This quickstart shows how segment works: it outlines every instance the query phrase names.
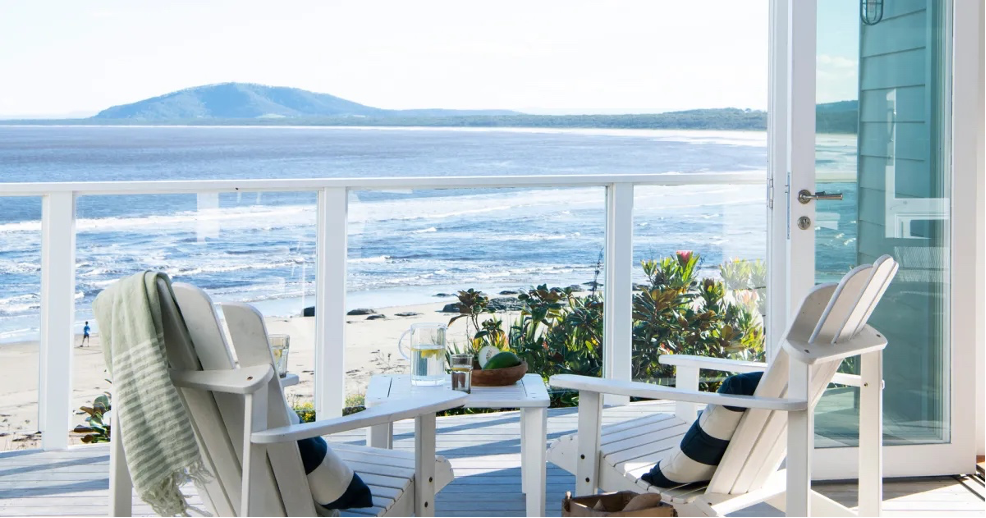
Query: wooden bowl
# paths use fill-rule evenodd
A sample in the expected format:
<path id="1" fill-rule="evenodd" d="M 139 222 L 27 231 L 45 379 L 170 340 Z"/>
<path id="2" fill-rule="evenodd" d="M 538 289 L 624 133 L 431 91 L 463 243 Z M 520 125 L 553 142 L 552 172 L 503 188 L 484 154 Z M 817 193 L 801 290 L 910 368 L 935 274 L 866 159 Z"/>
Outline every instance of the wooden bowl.
<path id="1" fill-rule="evenodd" d="M 525 360 L 519 365 L 512 367 L 488 370 L 473 370 L 472 374 L 471 385 L 476 386 L 484 387 L 491 386 L 505 386 L 513 384 L 520 380 L 528 372 L 528 365 Z"/>

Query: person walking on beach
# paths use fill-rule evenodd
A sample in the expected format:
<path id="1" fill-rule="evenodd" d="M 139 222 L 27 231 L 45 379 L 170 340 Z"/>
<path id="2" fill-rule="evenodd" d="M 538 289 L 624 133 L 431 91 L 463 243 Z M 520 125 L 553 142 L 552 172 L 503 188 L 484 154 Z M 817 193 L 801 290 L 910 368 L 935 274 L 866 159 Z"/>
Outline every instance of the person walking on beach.
<path id="1" fill-rule="evenodd" d="M 86 321 L 84 326 L 83 333 L 82 344 L 78 347 L 84 347 L 90 340 L 90 328 L 89 323 L 90 322 Z"/>

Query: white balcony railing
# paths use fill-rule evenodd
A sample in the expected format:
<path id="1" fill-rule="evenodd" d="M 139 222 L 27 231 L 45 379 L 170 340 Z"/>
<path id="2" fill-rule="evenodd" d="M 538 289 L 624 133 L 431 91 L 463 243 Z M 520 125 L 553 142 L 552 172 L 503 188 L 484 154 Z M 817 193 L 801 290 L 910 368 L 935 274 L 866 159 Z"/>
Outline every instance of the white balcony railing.
<path id="1" fill-rule="evenodd" d="M 702 185 L 745 185 L 766 183 L 764 172 L 739 173 L 647 174 L 615 175 L 487 176 L 293 179 L 273 180 L 235 180 L 39 183 L 0 183 L 0 196 L 39 196 L 43 198 L 41 257 L 41 338 L 39 356 L 39 423 L 43 449 L 65 449 L 68 445 L 68 431 L 71 426 L 72 355 L 74 336 L 76 280 L 75 209 L 77 195 L 137 195 L 245 192 L 316 192 L 318 201 L 316 263 L 315 405 L 319 415 L 340 415 L 344 401 L 345 365 L 344 355 L 346 310 L 348 194 L 352 190 L 606 187 L 604 263 L 609 265 L 632 264 L 634 187 L 640 185 L 663 186 Z M 609 378 L 631 380 L 632 289 L 631 268 L 606 268 L 604 283 L 604 375 Z"/>

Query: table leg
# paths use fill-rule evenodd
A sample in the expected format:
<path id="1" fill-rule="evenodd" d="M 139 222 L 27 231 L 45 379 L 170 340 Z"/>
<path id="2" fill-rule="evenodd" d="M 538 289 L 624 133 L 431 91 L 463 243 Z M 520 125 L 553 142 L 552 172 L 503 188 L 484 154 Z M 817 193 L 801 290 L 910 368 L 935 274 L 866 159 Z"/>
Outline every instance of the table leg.
<path id="1" fill-rule="evenodd" d="M 526 443 L 525 451 L 521 460 L 523 473 L 527 474 L 524 486 L 526 496 L 526 508 L 527 516 L 545 516 L 546 448 L 546 438 L 547 408 L 525 408 L 521 410 L 522 432 L 522 446 Z"/>
<path id="2" fill-rule="evenodd" d="M 529 479 L 527 465 L 524 461 L 526 458 L 528 447 L 527 435 L 524 424 L 526 417 L 526 409 L 521 409 L 520 432 L 520 447 L 521 457 L 522 493 L 526 494 L 529 492 L 528 487 Z"/>
<path id="3" fill-rule="evenodd" d="M 389 449 L 393 449 L 393 423 L 388 423 L 382 425 L 372 426 L 367 429 L 367 434 L 366 445 L 372 447 Z"/>

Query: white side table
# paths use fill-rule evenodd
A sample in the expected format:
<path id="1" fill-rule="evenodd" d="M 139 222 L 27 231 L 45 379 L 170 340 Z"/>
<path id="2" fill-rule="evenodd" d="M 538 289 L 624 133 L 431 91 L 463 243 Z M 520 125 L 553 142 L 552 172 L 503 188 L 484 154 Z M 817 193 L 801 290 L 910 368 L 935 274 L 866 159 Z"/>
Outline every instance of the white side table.
<path id="1" fill-rule="evenodd" d="M 514 385 L 502 387 L 472 387 L 472 391 L 464 406 L 466 408 L 519 408 L 521 412 L 520 421 L 522 489 L 526 496 L 526 506 L 527 516 L 544 516 L 545 509 L 546 453 L 546 432 L 547 412 L 550 402 L 547 388 L 539 374 L 528 374 Z M 450 390 L 448 378 L 444 385 L 431 387 L 411 386 L 409 375 L 373 375 L 370 381 L 364 402 L 368 408 L 393 399 L 407 398 L 427 391 Z M 393 424 L 371 427 L 367 434 L 367 445 L 391 449 L 393 444 Z"/>

